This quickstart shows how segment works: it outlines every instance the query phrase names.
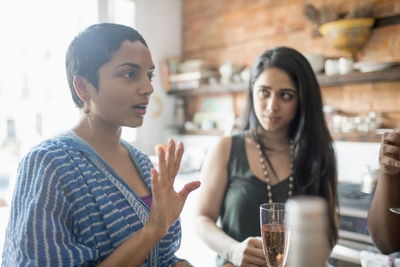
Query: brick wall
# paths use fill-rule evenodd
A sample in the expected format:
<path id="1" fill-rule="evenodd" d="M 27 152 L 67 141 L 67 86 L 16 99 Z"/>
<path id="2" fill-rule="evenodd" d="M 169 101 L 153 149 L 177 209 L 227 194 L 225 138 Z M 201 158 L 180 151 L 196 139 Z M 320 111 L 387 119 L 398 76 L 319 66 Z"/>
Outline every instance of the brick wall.
<path id="1" fill-rule="evenodd" d="M 347 54 L 335 49 L 323 37 L 314 37 L 315 26 L 302 15 L 303 6 L 306 1 L 300 0 L 183 0 L 183 57 L 188 58 L 202 58 L 217 64 L 222 64 L 229 59 L 239 65 L 250 65 L 257 56 L 264 50 L 280 45 L 291 46 L 303 53 L 321 53 L 329 57 L 342 56 L 347 56 Z M 360 55 L 360 60 L 377 60 L 381 61 L 400 60 L 400 25 L 393 25 L 374 29 L 373 34 Z M 374 5 L 374 17 L 384 17 L 400 13 L 400 0 L 375 0 Z M 326 0 L 326 2 L 337 8 L 341 13 L 353 7 L 355 1 L 341 0 Z M 308 1 L 318 7 L 325 1 L 318 0 Z M 357 1 L 364 3 L 368 1 Z"/>
<path id="2" fill-rule="evenodd" d="M 304 4 L 309 2 L 319 8 L 324 2 L 331 4 L 340 12 L 344 12 L 353 8 L 356 2 L 363 3 L 368 1 L 327 0 L 187 0 L 183 0 L 183 55 L 184 59 L 200 58 L 219 65 L 229 60 L 240 66 L 249 66 L 261 52 L 272 47 L 284 45 L 292 47 L 303 53 L 319 53 L 329 57 L 350 56 L 345 52 L 336 49 L 322 37 L 315 36 L 316 27 L 302 14 Z M 386 82 L 384 83 L 373 83 L 322 88 L 323 92 L 324 102 L 340 110 L 351 112 L 366 112 L 370 110 L 389 112 L 389 118 L 397 118 L 388 123 L 389 127 L 397 124 L 400 111 L 400 82 Z M 376 61 L 381 62 L 400 61 L 400 23 L 376 28 L 372 31 L 372 35 L 358 56 L 358 61 Z M 373 12 L 376 18 L 391 16 L 400 14 L 400 0 L 375 0 Z"/>

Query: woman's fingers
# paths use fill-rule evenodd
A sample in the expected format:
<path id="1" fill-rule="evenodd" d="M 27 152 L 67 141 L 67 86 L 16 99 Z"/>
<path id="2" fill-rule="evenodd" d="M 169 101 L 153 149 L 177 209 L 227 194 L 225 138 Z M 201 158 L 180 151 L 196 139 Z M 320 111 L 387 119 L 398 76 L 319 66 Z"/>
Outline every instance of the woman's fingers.
<path id="1" fill-rule="evenodd" d="M 260 236 L 252 238 L 254 239 L 254 245 L 256 248 L 260 248 L 263 249 L 262 238 Z"/>
<path id="2" fill-rule="evenodd" d="M 159 168 L 159 172 L 158 177 L 161 178 L 168 174 L 168 172 L 166 172 L 167 164 L 165 157 L 165 153 L 163 148 L 161 147 L 159 147 L 158 150 L 158 154 Z"/>
<path id="3" fill-rule="evenodd" d="M 392 132 L 385 132 L 383 135 L 383 143 L 386 144 L 396 145 L 399 146 L 400 144 L 400 133 L 397 129 Z"/>
<path id="4" fill-rule="evenodd" d="M 398 147 L 386 144 L 382 144 L 380 153 L 379 157 L 379 161 L 381 168 L 385 173 L 390 174 L 392 175 L 397 173 L 400 172 L 400 159 Z"/>
<path id="5" fill-rule="evenodd" d="M 246 262 L 250 262 L 258 266 L 262 266 L 265 265 L 265 258 L 262 246 L 262 241 L 261 237 L 251 237 L 247 239 L 247 247 L 245 251 L 244 259 Z"/>
<path id="6" fill-rule="evenodd" d="M 383 144 L 382 147 L 382 151 L 384 155 L 395 159 L 397 160 L 400 159 L 400 146 L 396 146 L 388 144 Z"/>
<path id="7" fill-rule="evenodd" d="M 379 162 L 384 172 L 390 174 L 397 174 L 400 170 L 400 133 L 398 129 L 396 129 L 392 132 L 388 132 L 384 133 L 382 140 L 379 158 Z"/>
<path id="8" fill-rule="evenodd" d="M 170 139 L 168 142 L 167 156 L 166 158 L 169 176 L 172 174 L 170 169 L 175 167 L 175 152 L 176 148 L 174 140 Z"/>
<path id="9" fill-rule="evenodd" d="M 400 171 L 400 165 L 400 161 L 392 158 L 390 157 L 383 157 L 380 161 L 381 165 L 383 165 L 385 167 L 394 168 L 398 168 L 399 170 L 396 172 Z"/>
<path id="10" fill-rule="evenodd" d="M 158 191 L 159 177 L 159 176 L 158 172 L 154 169 L 152 169 L 151 172 L 151 183 L 153 196 L 157 195 Z"/>
<path id="11" fill-rule="evenodd" d="M 179 195 L 182 199 L 186 200 L 187 196 L 193 191 L 200 187 L 200 181 L 195 181 L 188 183 L 180 190 Z"/>
<path id="12" fill-rule="evenodd" d="M 174 178 L 176 176 L 179 170 L 180 165 L 184 150 L 184 147 L 182 142 L 179 142 L 177 148 L 177 150 L 175 152 L 175 165 L 173 174 L 172 174 Z"/>
<path id="13" fill-rule="evenodd" d="M 162 148 L 158 148 L 159 162 L 159 169 L 160 175 L 163 179 L 170 180 L 174 180 L 174 179 L 178 172 L 180 165 L 184 149 L 182 142 L 179 142 L 177 146 L 176 147 L 175 141 L 171 139 L 168 141 L 168 145 L 166 151 L 164 152 Z"/>
<path id="14" fill-rule="evenodd" d="M 260 259 L 264 260 L 265 258 L 263 250 L 262 241 L 261 237 L 252 237 L 248 242 L 251 249 L 252 247 L 252 251 L 251 254 L 255 256 L 259 259 Z"/>

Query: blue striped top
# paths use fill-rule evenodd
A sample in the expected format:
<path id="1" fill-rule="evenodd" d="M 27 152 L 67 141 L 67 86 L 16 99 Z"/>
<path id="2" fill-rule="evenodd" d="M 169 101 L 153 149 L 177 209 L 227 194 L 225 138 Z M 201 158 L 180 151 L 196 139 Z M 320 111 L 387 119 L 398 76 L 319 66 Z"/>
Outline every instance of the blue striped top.
<path id="1" fill-rule="evenodd" d="M 3 266 L 92 266 L 102 261 L 130 236 L 141 228 L 149 216 L 149 208 L 127 185 L 100 155 L 87 143 L 73 132 L 69 131 L 44 141 L 30 151 L 20 162 L 17 177 L 3 251 Z M 142 266 L 174 266 L 178 259 L 174 254 L 180 246 L 181 228 L 179 218 L 169 229 L 167 234 L 150 253 Z M 147 156 L 121 139 L 121 144 L 128 149 L 131 158 L 147 186 L 151 190 L 150 170 L 154 167 Z"/>

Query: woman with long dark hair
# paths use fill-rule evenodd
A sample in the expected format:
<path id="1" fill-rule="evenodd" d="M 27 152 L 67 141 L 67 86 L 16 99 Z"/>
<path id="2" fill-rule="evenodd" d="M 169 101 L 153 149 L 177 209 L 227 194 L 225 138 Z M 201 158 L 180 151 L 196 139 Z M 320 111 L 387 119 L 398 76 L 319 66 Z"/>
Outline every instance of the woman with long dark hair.
<path id="1" fill-rule="evenodd" d="M 239 266 L 266 266 L 260 237 L 259 214 L 259 205 L 266 202 L 284 202 L 289 198 L 296 195 L 313 195 L 323 197 L 328 202 L 329 220 L 327 239 L 332 249 L 337 239 L 337 197 L 336 186 L 337 182 L 336 163 L 332 140 L 323 116 L 321 91 L 313 71 L 305 57 L 295 50 L 287 47 L 277 47 L 261 54 L 253 65 L 247 94 L 248 102 L 245 127 L 242 131 L 231 136 L 222 138 L 208 155 L 202 169 L 202 184 L 196 222 L 197 231 L 202 240 L 218 254 L 217 265 L 222 265 L 229 262 Z"/>

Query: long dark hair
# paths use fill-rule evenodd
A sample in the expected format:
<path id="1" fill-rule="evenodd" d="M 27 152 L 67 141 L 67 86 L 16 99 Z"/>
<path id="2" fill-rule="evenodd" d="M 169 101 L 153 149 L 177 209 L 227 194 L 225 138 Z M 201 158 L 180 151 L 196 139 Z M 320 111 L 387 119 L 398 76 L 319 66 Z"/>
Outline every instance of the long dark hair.
<path id="1" fill-rule="evenodd" d="M 257 135 L 257 130 L 261 127 L 254 110 L 253 95 L 253 88 L 256 80 L 262 72 L 269 68 L 277 68 L 287 73 L 297 88 L 298 92 L 299 101 L 297 113 L 290 125 L 289 130 L 289 136 L 293 143 L 293 173 L 296 183 L 304 189 L 306 194 L 321 196 L 327 200 L 329 209 L 329 240 L 332 248 L 336 242 L 338 237 L 337 220 L 337 209 L 338 205 L 337 196 L 337 181 L 336 160 L 332 140 L 323 115 L 321 91 L 315 75 L 310 65 L 304 56 L 292 48 L 284 47 L 276 47 L 261 54 L 253 65 L 247 94 L 248 102 L 246 113 L 244 130 L 251 131 L 252 135 Z"/>

